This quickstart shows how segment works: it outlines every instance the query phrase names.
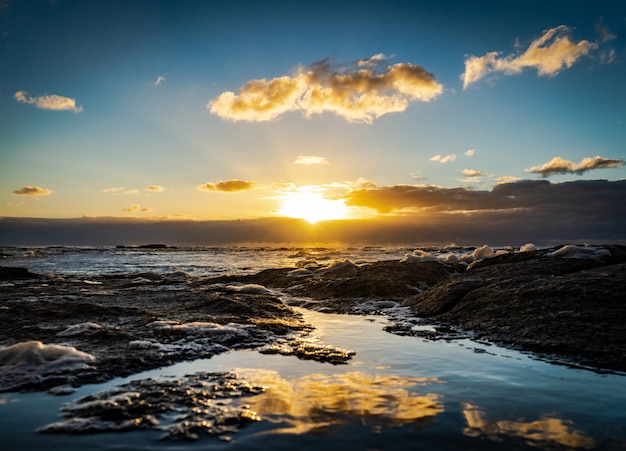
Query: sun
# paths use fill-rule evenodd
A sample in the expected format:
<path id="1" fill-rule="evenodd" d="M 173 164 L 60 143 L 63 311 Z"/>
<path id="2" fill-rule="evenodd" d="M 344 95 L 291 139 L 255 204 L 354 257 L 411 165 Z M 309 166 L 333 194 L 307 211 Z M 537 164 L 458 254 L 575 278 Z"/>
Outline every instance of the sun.
<path id="1" fill-rule="evenodd" d="M 321 194 L 309 191 L 304 191 L 284 196 L 282 208 L 278 212 L 280 215 L 293 218 L 300 218 L 312 223 L 325 220 L 344 219 L 348 217 L 348 208 L 345 204 L 345 200 L 334 200 L 324 198 Z"/>

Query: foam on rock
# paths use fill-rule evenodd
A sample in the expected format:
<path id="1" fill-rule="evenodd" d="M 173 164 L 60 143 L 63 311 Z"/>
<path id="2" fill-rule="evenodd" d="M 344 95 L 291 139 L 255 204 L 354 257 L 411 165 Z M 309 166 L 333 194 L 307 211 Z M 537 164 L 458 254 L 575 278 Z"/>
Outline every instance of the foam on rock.
<path id="1" fill-rule="evenodd" d="M 45 344 L 40 341 L 33 340 L 19 343 L 0 349 L 0 391 L 18 390 L 34 385 L 62 385 L 71 382 L 75 373 L 91 368 L 89 364 L 96 360 L 93 355 L 78 350 L 74 347 L 54 344 Z"/>

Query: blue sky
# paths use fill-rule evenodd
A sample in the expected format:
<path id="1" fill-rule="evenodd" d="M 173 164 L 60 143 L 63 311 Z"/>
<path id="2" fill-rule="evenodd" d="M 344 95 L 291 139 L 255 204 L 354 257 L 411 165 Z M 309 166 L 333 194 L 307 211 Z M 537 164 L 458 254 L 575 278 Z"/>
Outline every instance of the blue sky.
<path id="1" fill-rule="evenodd" d="M 111 217 L 155 219 L 223 220 L 291 216 L 319 219 L 394 217 L 419 221 L 445 213 L 468 214 L 456 201 L 459 193 L 477 198 L 496 197 L 494 187 L 506 183 L 519 190 L 534 180 L 543 199 L 564 187 L 581 188 L 590 180 L 607 180 L 606 190 L 619 201 L 626 175 L 626 88 L 626 5 L 614 1 L 522 2 L 456 2 L 333 1 L 293 6 L 292 2 L 123 1 L 1 0 L 0 15 L 0 216 L 50 218 Z M 479 215 L 494 208 L 487 203 L 469 209 Z M 577 203 L 570 193 L 554 204 Z M 423 200 L 432 191 L 438 194 L 436 205 Z M 498 204 L 501 212 L 522 207 Z M 594 222 L 592 211 L 580 216 Z"/>

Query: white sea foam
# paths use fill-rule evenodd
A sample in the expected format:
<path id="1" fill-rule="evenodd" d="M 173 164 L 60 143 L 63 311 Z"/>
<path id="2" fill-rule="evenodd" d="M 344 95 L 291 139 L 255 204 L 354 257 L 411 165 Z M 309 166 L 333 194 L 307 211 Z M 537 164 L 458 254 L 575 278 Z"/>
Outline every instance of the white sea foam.
<path id="1" fill-rule="evenodd" d="M 59 337 L 79 335 L 91 331 L 100 330 L 104 328 L 100 324 L 92 322 L 85 322 L 68 326 L 66 329 L 56 334 Z"/>
<path id="2" fill-rule="evenodd" d="M 566 245 L 547 255 L 551 257 L 573 258 L 586 259 L 601 260 L 612 257 L 608 249 L 602 247 L 585 245 L 581 246 L 571 245 Z"/>
<path id="3" fill-rule="evenodd" d="M 93 355 L 80 351 L 73 347 L 53 344 L 45 344 L 39 341 L 28 341 L 19 343 L 0 349 L 0 390 L 12 390 L 24 386 L 43 383 L 51 379 L 57 379 L 61 376 L 69 378 L 72 372 L 88 368 L 88 364 L 96 359 Z"/>
<path id="4" fill-rule="evenodd" d="M 478 261 L 486 258 L 490 258 L 495 256 L 495 253 L 491 247 L 487 245 L 484 245 L 480 247 L 475 249 L 472 254 L 474 261 Z"/>
<path id="5" fill-rule="evenodd" d="M 532 252 L 537 250 L 537 247 L 532 243 L 528 243 L 522 246 L 521 246 L 519 251 L 523 253 L 526 252 Z"/>

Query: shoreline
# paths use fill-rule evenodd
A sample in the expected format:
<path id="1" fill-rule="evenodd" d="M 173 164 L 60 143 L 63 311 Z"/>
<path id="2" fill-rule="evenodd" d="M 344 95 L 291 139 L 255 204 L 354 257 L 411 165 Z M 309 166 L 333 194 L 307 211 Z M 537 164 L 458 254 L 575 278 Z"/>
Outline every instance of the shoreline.
<path id="1" fill-rule="evenodd" d="M 467 266 L 437 261 L 395 260 L 358 264 L 349 261 L 299 268 L 267 269 L 251 275 L 200 277 L 177 273 L 165 279 L 153 275 L 105 275 L 89 278 L 37 275 L 23 268 L 0 268 L 0 320 L 4 325 L 0 340 L 0 391 L 58 390 L 68 392 L 86 382 L 99 382 L 186 360 L 205 358 L 233 349 L 252 349 L 339 364 L 349 361 L 351 351 L 333 347 L 331 343 L 316 343 L 308 337 L 312 328 L 290 307 L 295 306 L 323 312 L 391 315 L 387 332 L 432 340 L 465 338 L 502 345 L 549 361 L 597 371 L 626 372 L 626 304 L 622 299 L 626 288 L 626 246 L 607 245 L 588 247 L 570 247 L 570 254 L 560 251 L 563 247 L 491 256 Z M 94 357 L 81 359 L 71 350 L 62 358 L 75 364 L 71 367 L 45 368 L 49 345 L 59 345 Z M 18 354 L 33 364 L 21 373 L 10 372 Z M 435 332 L 414 326 L 435 325 Z"/>

